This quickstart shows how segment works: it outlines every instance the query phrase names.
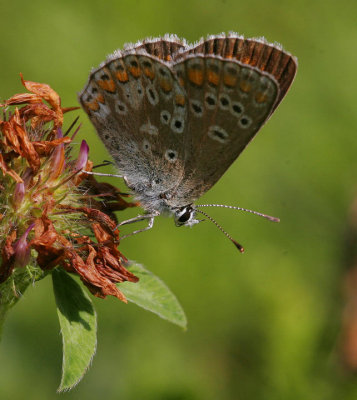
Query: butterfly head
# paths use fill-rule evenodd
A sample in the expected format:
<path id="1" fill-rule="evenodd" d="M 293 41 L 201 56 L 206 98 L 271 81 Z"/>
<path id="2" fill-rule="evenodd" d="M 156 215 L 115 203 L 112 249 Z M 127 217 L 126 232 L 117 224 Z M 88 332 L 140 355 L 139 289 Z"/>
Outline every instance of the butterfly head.
<path id="1" fill-rule="evenodd" d="M 180 226 L 190 226 L 190 227 L 202 221 L 195 218 L 196 212 L 193 206 L 191 205 L 187 205 L 189 206 L 185 206 L 175 209 L 174 212 L 174 217 L 175 225 L 179 227 Z"/>

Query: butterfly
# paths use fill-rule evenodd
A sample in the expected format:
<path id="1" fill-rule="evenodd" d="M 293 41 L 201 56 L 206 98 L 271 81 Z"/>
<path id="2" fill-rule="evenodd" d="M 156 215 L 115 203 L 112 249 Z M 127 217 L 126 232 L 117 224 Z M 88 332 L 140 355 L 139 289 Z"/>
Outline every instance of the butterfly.
<path id="1" fill-rule="evenodd" d="M 79 96 L 79 101 L 128 185 L 147 214 L 123 222 L 121 225 L 145 219 L 149 220 L 148 226 L 134 233 L 152 228 L 156 215 L 164 214 L 173 216 L 176 226 L 191 226 L 201 221 L 195 217 L 198 212 L 215 223 L 235 244 L 241 252 L 244 248 L 228 235 L 211 217 L 193 204 L 217 182 L 275 110 L 287 92 L 296 74 L 297 59 L 279 46 L 271 44 L 262 39 L 246 39 L 236 34 L 211 36 L 192 45 L 172 35 L 166 35 L 162 38 L 147 39 L 134 45 L 128 45 L 110 55 L 104 63 L 90 73 L 88 82 Z M 250 210 L 246 210 L 273 220 L 277 219 Z M 216 205 L 223 207 L 243 209 L 239 207 Z"/>

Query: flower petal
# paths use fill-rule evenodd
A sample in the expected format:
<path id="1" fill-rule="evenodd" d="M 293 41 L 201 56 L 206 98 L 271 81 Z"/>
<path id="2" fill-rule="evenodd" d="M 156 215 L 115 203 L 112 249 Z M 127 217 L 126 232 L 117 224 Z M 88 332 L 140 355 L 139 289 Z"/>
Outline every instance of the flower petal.
<path id="1" fill-rule="evenodd" d="M 7 174 L 13 178 L 17 183 L 19 183 L 23 182 L 22 178 L 13 170 L 7 166 L 1 153 L 0 154 L 0 168 L 5 176 L 5 174 Z"/>
<path id="2" fill-rule="evenodd" d="M 16 207 L 19 207 L 20 203 L 21 204 L 25 194 L 25 184 L 22 182 L 20 182 L 15 185 L 15 188 L 13 196 L 13 202 Z"/>
<path id="3" fill-rule="evenodd" d="M 39 96 L 45 100 L 55 109 L 59 108 L 61 104 L 60 96 L 48 85 L 47 84 L 39 83 L 31 81 L 24 80 L 22 74 L 20 74 L 22 82 L 26 89 L 35 94 Z"/>
<path id="4" fill-rule="evenodd" d="M 79 155 L 76 163 L 74 169 L 79 171 L 83 169 L 86 165 L 88 160 L 89 148 L 89 147 L 86 141 L 84 140 L 83 139 L 81 143 Z"/>
<path id="5" fill-rule="evenodd" d="M 30 256 L 30 246 L 28 242 L 27 243 L 27 238 L 29 233 L 34 227 L 34 223 L 27 228 L 25 232 L 13 246 L 15 253 L 15 267 L 24 267 L 28 264 Z"/>

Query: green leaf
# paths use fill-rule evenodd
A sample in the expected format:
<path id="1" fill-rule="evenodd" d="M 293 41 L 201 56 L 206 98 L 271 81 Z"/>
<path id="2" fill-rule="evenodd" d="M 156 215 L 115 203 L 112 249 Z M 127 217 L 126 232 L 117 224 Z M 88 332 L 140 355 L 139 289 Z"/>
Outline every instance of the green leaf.
<path id="1" fill-rule="evenodd" d="M 97 340 L 96 337 L 97 324 L 96 319 L 96 314 L 91 300 L 81 286 L 62 269 L 56 268 L 52 273 L 54 290 L 63 343 L 63 354 L 62 377 L 61 383 L 58 391 L 70 390 L 74 386 L 82 379 L 95 353 Z"/>
<path id="2" fill-rule="evenodd" d="M 138 283 L 126 282 L 118 284 L 118 288 L 124 293 L 128 300 L 147 310 L 152 312 L 169 321 L 185 329 L 187 326 L 187 320 L 184 312 L 180 304 L 177 299 L 167 286 L 157 277 L 138 263 L 130 262 L 128 266 L 126 266 L 128 270 L 136 275 L 140 279 Z"/>

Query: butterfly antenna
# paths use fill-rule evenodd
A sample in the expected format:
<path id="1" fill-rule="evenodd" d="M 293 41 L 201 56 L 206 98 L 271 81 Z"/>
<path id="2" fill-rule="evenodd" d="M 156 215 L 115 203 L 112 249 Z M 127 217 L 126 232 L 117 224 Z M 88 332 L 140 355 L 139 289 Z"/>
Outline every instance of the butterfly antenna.
<path id="1" fill-rule="evenodd" d="M 244 252 L 244 248 L 227 233 L 215 220 L 206 213 L 196 208 L 195 207 L 195 211 L 203 215 L 207 218 L 213 223 L 214 223 L 221 232 L 224 233 L 227 238 L 235 245 L 238 250 L 242 253 Z"/>
<path id="2" fill-rule="evenodd" d="M 248 212 L 265 218 L 273 222 L 280 222 L 280 219 L 275 217 L 270 216 L 259 212 L 248 209 L 247 209 L 240 207 L 232 206 L 217 204 L 207 204 L 203 205 L 197 205 L 197 207 L 220 207 L 238 210 Z"/>

